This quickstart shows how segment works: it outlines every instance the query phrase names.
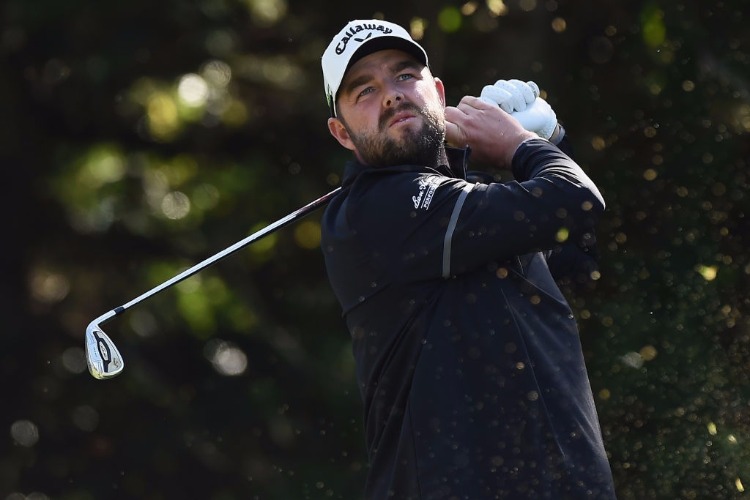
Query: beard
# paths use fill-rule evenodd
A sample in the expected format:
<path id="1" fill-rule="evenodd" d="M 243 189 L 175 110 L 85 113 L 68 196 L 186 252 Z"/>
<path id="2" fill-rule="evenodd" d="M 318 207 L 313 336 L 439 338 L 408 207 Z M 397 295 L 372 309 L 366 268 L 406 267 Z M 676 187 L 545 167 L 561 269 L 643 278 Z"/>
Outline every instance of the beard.
<path id="1" fill-rule="evenodd" d="M 420 108 L 410 103 L 406 103 L 396 108 L 390 108 L 380 116 L 377 134 L 356 134 L 351 130 L 346 122 L 342 121 L 359 153 L 360 160 L 367 165 L 381 167 L 409 164 L 436 167 L 444 156 L 445 124 L 443 116 L 436 111 L 427 107 Z M 400 138 L 392 138 L 387 135 L 388 125 L 394 115 L 405 110 L 413 111 L 423 122 L 419 130 L 405 129 Z"/>

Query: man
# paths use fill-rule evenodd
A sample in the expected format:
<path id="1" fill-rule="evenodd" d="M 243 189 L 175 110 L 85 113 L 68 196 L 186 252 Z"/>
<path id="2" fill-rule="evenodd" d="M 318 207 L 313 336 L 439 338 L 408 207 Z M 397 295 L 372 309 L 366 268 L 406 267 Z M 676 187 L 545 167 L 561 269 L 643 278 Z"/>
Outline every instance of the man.
<path id="1" fill-rule="evenodd" d="M 596 187 L 578 166 L 556 146 L 525 128 L 503 109 L 541 114 L 545 138 L 563 135 L 549 106 L 535 111 L 539 102 L 532 84 L 501 82 L 482 99 L 466 95 L 457 107 L 446 107 L 444 84 L 430 73 L 426 52 L 399 26 L 379 20 L 353 21 L 334 37 L 321 60 L 331 117 L 328 121 L 329 132 L 356 157 L 345 168 L 342 190 L 330 203 L 323 217 L 322 244 L 328 275 L 351 333 L 359 383 L 365 407 L 365 430 L 370 466 L 366 488 L 367 499 L 614 498 L 613 486 L 573 314 L 549 270 L 570 270 L 589 259 L 587 243 L 604 203 Z M 470 149 L 473 158 L 512 171 L 516 180 L 507 184 L 467 182 L 465 168 Z M 465 149 L 446 148 L 445 141 Z"/>

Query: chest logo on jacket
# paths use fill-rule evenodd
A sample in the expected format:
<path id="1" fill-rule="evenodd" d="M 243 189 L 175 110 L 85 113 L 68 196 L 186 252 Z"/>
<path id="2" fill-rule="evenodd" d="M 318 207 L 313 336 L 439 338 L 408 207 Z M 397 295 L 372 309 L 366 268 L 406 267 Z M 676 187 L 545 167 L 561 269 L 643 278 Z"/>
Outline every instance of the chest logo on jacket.
<path id="1" fill-rule="evenodd" d="M 440 182 L 437 176 L 423 178 L 418 181 L 418 193 L 416 196 L 412 196 L 412 201 L 415 209 L 419 209 L 428 210 L 436 189 Z"/>

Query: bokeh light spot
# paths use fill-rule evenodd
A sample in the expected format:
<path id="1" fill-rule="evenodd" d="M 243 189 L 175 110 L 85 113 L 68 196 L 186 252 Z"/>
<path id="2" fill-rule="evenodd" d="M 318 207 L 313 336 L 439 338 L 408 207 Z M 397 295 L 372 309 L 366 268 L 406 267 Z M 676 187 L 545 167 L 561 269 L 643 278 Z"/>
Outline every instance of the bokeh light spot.
<path id="1" fill-rule="evenodd" d="M 182 76 L 179 82 L 177 90 L 178 95 L 182 103 L 191 107 L 201 107 L 207 102 L 209 95 L 209 87 L 207 83 L 201 76 L 192 73 Z"/>
<path id="2" fill-rule="evenodd" d="M 507 14 L 508 10 L 504 0 L 487 0 L 486 4 L 491 16 L 496 17 L 501 16 Z"/>
<path id="3" fill-rule="evenodd" d="M 216 340 L 212 340 L 206 344 L 205 354 L 207 358 L 212 364 L 215 370 L 219 373 L 226 376 L 236 376 L 240 375 L 246 371 L 248 363 L 246 354 L 234 344 L 228 341 Z"/>
<path id="4" fill-rule="evenodd" d="M 638 354 L 642 357 L 644 361 L 651 361 L 655 359 L 658 353 L 657 349 L 652 345 L 647 345 L 642 347 Z"/>
<path id="5" fill-rule="evenodd" d="M 320 246 L 321 232 L 320 225 L 314 221 L 303 221 L 295 227 L 294 234 L 296 243 L 301 247 L 307 249 L 314 249 Z"/>
<path id="6" fill-rule="evenodd" d="M 88 405 L 81 405 L 74 409 L 71 414 L 71 418 L 75 426 L 84 431 L 91 432 L 97 428 L 99 421 L 99 413 L 92 407 Z"/>
<path id="7" fill-rule="evenodd" d="M 448 6 L 441 10 L 438 15 L 438 23 L 443 32 L 452 33 L 457 31 L 460 29 L 462 22 L 462 17 L 460 11 L 456 8 L 452 6 Z"/>
<path id="8" fill-rule="evenodd" d="M 170 95 L 164 92 L 154 92 L 149 98 L 146 106 L 149 130 L 154 139 L 168 141 L 174 138 L 177 134 L 180 128 L 180 122 L 177 107 L 174 101 Z"/>
<path id="9" fill-rule="evenodd" d="M 477 9 L 478 5 L 475 1 L 471 1 L 467 2 L 461 6 L 461 13 L 465 16 L 469 16 L 475 13 Z"/>
<path id="10" fill-rule="evenodd" d="M 42 269 L 35 269 L 32 273 L 30 281 L 30 287 L 33 298 L 41 303 L 52 304 L 62 301 L 68 294 L 70 290 L 70 285 L 69 281 L 64 275 L 46 270 Z"/>
<path id="11" fill-rule="evenodd" d="M 552 28 L 555 33 L 563 33 L 567 28 L 567 23 L 565 19 L 560 17 L 557 17 L 552 21 L 551 26 Z"/>
<path id="12" fill-rule="evenodd" d="M 70 347 L 63 352 L 61 356 L 62 366 L 71 373 L 78 374 L 83 373 L 87 367 L 84 350 L 79 347 Z"/>
<path id="13" fill-rule="evenodd" d="M 268 27 L 275 24 L 286 15 L 287 9 L 287 4 L 285 0 L 245 0 L 246 4 L 254 22 L 258 25 Z"/>
<path id="14" fill-rule="evenodd" d="M 191 206 L 189 198 L 183 193 L 179 191 L 173 191 L 165 195 L 162 201 L 161 206 L 162 213 L 168 218 L 174 220 L 178 220 L 184 218 L 189 214 Z"/>
<path id="15" fill-rule="evenodd" d="M 224 88 L 230 83 L 232 76 L 232 71 L 230 66 L 225 62 L 218 60 L 211 60 L 203 65 L 201 73 L 205 80 L 214 86 Z"/>
<path id="16" fill-rule="evenodd" d="M 410 21 L 409 29 L 411 36 L 416 40 L 421 40 L 424 36 L 425 31 L 427 23 L 423 18 L 415 18 Z"/>
<path id="17" fill-rule="evenodd" d="M 717 266 L 698 265 L 696 269 L 701 276 L 707 281 L 712 281 L 716 279 L 718 272 Z"/>
<path id="18" fill-rule="evenodd" d="M 32 422 L 28 420 L 18 420 L 11 425 L 10 434 L 14 441 L 21 446 L 26 447 L 33 447 L 39 441 L 39 434 L 37 426 Z"/>
<path id="19" fill-rule="evenodd" d="M 649 46 L 653 48 L 657 47 L 664 43 L 666 36 L 666 28 L 664 22 L 664 14 L 662 10 L 652 6 L 648 6 L 641 15 L 642 29 L 642 34 L 644 42 Z"/>

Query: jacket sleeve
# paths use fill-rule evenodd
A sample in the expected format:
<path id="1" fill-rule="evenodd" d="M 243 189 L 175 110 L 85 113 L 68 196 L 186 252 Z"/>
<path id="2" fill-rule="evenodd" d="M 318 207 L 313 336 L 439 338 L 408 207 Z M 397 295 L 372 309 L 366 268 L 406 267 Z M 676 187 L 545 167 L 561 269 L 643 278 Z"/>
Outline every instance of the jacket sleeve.
<path id="1" fill-rule="evenodd" d="M 593 230 L 582 234 L 577 238 L 570 238 L 558 246 L 544 253 L 549 268 L 555 280 L 560 284 L 564 284 L 574 287 L 590 282 L 594 272 L 598 270 L 599 255 L 596 244 L 596 235 Z M 575 158 L 572 146 L 565 130 L 559 123 L 556 131 L 557 139 L 552 141 L 561 151 L 572 159 Z"/>
<path id="2" fill-rule="evenodd" d="M 450 228 L 450 268 L 444 275 L 457 274 L 492 260 L 507 260 L 516 255 L 542 250 L 551 260 L 551 270 L 561 276 L 571 268 L 586 261 L 570 243 L 586 240 L 593 232 L 597 217 L 604 210 L 604 200 L 593 182 L 574 161 L 557 147 L 540 139 L 525 141 L 517 150 L 512 165 L 515 181 L 503 184 L 475 185 L 467 193 L 454 227 Z"/>
<path id="3" fill-rule="evenodd" d="M 575 239 L 569 238 L 557 246 L 544 252 L 544 256 L 551 274 L 558 283 L 574 287 L 590 282 L 593 274 L 598 268 L 599 255 L 596 246 L 596 236 L 593 231 L 584 233 Z M 573 149 L 564 127 L 559 122 L 550 141 L 566 155 L 572 159 L 574 158 Z M 471 182 L 491 183 L 495 181 L 491 174 L 481 171 L 469 171 L 466 178 Z"/>

